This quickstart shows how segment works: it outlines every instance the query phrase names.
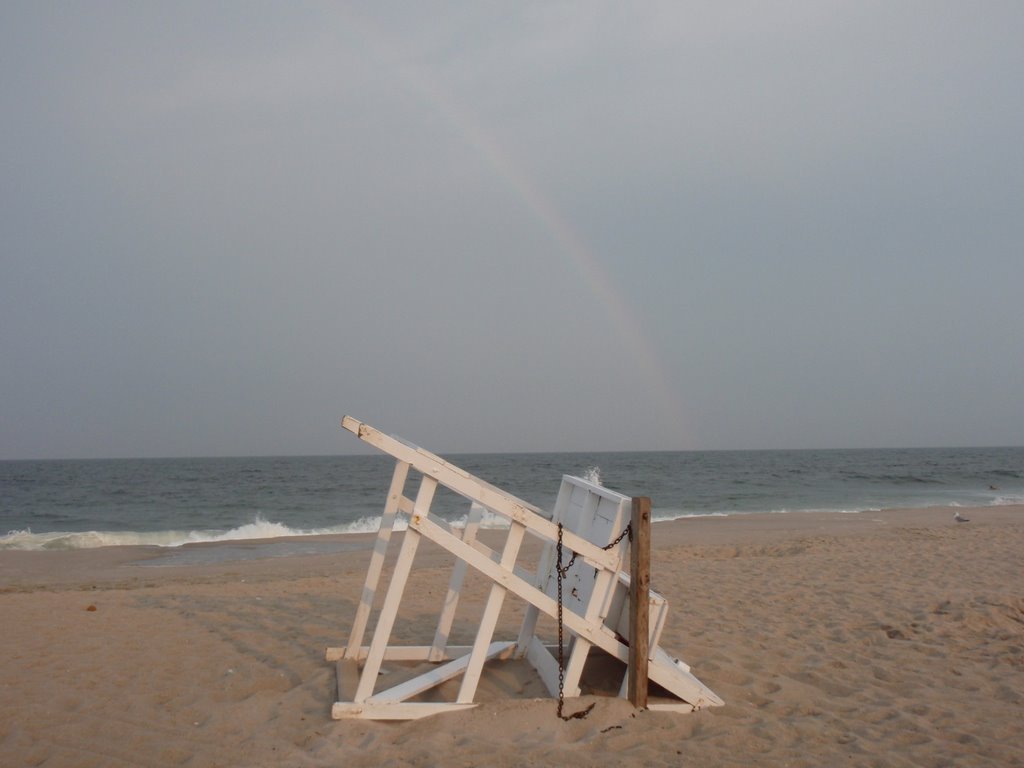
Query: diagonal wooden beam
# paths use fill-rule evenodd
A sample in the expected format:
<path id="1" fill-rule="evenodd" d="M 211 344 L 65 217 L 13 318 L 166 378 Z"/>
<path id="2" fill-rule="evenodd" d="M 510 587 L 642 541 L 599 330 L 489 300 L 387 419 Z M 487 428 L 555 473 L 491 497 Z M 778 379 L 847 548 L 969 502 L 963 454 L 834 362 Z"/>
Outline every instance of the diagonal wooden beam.
<path id="1" fill-rule="evenodd" d="M 350 416 L 345 416 L 341 425 L 361 439 L 400 460 L 408 462 L 413 468 L 466 498 L 473 499 L 494 512 L 524 525 L 535 535 L 554 541 L 558 535 L 558 526 L 546 517 L 540 509 L 474 476 L 424 449 L 384 433 Z M 564 545 L 596 567 L 617 570 L 619 562 L 617 555 L 606 551 L 567 529 L 563 534 Z"/>

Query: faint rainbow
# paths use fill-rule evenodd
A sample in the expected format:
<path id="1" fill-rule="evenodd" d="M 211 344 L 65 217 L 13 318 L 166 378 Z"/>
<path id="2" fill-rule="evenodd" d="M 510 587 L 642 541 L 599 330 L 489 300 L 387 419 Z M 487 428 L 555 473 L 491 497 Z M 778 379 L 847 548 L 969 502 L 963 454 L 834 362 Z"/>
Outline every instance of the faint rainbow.
<path id="1" fill-rule="evenodd" d="M 615 289 L 609 273 L 593 255 L 573 226 L 535 182 L 516 165 L 494 136 L 483 129 L 478 120 L 433 79 L 427 77 L 422 70 L 407 65 L 375 28 L 363 19 L 354 20 L 401 83 L 441 116 L 509 187 L 551 236 L 576 272 L 582 276 L 589 290 L 609 314 L 613 326 L 648 378 L 673 431 L 666 438 L 674 442 L 683 440 L 686 435 L 683 403 L 669 377 L 656 348 L 649 339 L 640 320 L 621 292 Z"/>

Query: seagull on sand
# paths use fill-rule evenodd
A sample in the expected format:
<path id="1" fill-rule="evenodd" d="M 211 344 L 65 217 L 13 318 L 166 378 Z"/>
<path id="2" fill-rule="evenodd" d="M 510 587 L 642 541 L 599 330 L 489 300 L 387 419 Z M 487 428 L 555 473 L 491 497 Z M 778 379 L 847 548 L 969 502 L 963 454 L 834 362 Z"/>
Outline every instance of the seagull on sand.
<path id="1" fill-rule="evenodd" d="M 953 514 L 953 518 L 957 523 L 969 522 L 969 518 L 963 516 L 957 511 Z"/>

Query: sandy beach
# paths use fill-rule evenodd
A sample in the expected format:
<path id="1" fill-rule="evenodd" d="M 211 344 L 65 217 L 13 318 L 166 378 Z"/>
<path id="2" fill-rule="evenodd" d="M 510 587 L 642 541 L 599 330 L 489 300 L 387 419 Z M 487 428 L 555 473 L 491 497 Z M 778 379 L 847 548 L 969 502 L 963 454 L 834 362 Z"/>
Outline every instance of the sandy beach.
<path id="1" fill-rule="evenodd" d="M 835 514 L 794 514 L 693 518 L 655 525 L 652 584 L 671 604 L 661 645 L 690 664 L 695 674 L 726 701 L 726 706 L 685 715 L 637 711 L 620 698 L 583 697 L 597 706 L 587 718 L 563 723 L 524 670 L 488 672 L 475 710 L 410 722 L 332 721 L 329 710 L 336 696 L 334 666 L 324 661 L 324 647 L 345 644 L 369 557 L 368 540 L 318 540 L 297 556 L 256 543 L 238 559 L 199 556 L 181 561 L 183 550 L 127 547 L 57 552 L 0 551 L 0 764 L 14 766 L 406 766 L 685 765 L 1024 766 L 1024 506 L 960 510 L 971 522 L 955 523 L 950 508 Z M 435 550 L 420 556 L 395 640 L 422 641 L 433 625 L 447 582 L 451 561 Z M 471 581 L 455 632 L 472 638 L 472 616 L 486 593 L 481 579 Z M 510 599 L 499 625 L 506 636 L 516 631 L 521 605 Z"/>

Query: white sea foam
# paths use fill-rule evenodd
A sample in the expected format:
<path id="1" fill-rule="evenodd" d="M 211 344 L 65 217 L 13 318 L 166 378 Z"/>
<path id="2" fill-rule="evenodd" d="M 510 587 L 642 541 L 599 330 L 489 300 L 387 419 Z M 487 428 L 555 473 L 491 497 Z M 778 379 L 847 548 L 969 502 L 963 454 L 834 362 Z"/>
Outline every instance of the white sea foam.
<path id="1" fill-rule="evenodd" d="M 364 519 L 348 525 L 329 528 L 311 529 L 295 529 L 281 523 L 268 521 L 258 516 L 251 522 L 226 531 L 195 531 L 189 532 L 187 539 L 176 543 L 213 542 L 281 538 L 285 537 L 364 532 L 362 530 L 370 530 Z"/>
<path id="2" fill-rule="evenodd" d="M 87 549 L 111 546 L 151 546 L 171 548 L 193 543 L 275 539 L 289 537 L 374 533 L 379 529 L 380 518 L 376 516 L 364 517 L 344 525 L 310 529 L 295 528 L 257 516 L 251 522 L 226 530 L 109 531 L 57 532 L 34 533 L 29 529 L 11 531 L 0 537 L 0 550 L 64 550 Z M 845 514 L 880 511 L 878 507 L 849 509 L 800 509 L 738 510 L 698 512 L 667 508 L 653 509 L 652 520 L 658 522 L 705 517 L 724 517 L 739 514 L 796 514 L 810 512 Z M 503 529 L 509 526 L 508 519 L 484 509 L 480 524 L 482 529 Z M 989 500 L 989 506 L 1001 506 L 1024 504 L 1024 495 L 1001 495 Z M 600 469 L 592 466 L 584 475 L 590 482 L 600 482 Z M 464 528 L 468 519 L 468 514 L 448 521 L 453 528 Z M 405 515 L 398 514 L 394 529 L 401 531 L 408 527 Z M 957 501 L 942 505 L 955 508 L 961 506 Z"/>
<path id="3" fill-rule="evenodd" d="M 1019 505 L 1024 504 L 1024 495 L 1001 495 L 992 500 L 992 505 L 996 506 Z"/>
<path id="4" fill-rule="evenodd" d="M 510 523 L 509 519 L 501 515 L 495 513 L 482 507 L 479 525 L 480 529 L 505 529 L 509 527 Z M 449 521 L 451 527 L 460 529 L 464 528 L 468 522 L 469 514 L 467 514 Z M 477 509 L 481 508 L 474 501 L 472 506 Z"/>
<path id="5" fill-rule="evenodd" d="M 682 519 L 686 519 L 712 517 L 727 517 L 732 513 L 724 512 L 700 513 L 689 513 L 678 511 L 660 513 L 656 511 L 652 513 L 652 522 L 665 522 Z"/>
<path id="6" fill-rule="evenodd" d="M 227 530 L 157 531 L 153 532 L 117 531 L 54 532 L 34 533 L 30 529 L 14 531 L 0 537 L 0 550 L 58 550 L 89 549 L 110 546 L 154 546 L 171 548 L 194 543 L 210 543 L 246 540 L 261 540 L 296 537 L 374 533 L 379 529 L 380 517 L 364 517 L 347 524 L 331 527 L 308 529 L 293 528 L 282 523 L 269 521 L 257 516 L 252 522 Z M 508 528 L 508 519 L 484 509 L 480 525 L 484 529 Z M 399 514 L 393 528 L 403 532 L 409 526 L 406 516 Z M 450 521 L 452 528 L 464 528 L 469 515 Z"/>
<path id="7" fill-rule="evenodd" d="M 57 550 L 88 549 L 109 546 L 153 545 L 158 546 L 174 546 L 185 542 L 189 532 L 170 531 L 144 532 L 85 531 L 81 532 L 57 532 L 35 533 L 28 529 L 10 532 L 5 536 L 0 537 L 0 550 Z"/>
<path id="8" fill-rule="evenodd" d="M 99 531 L 34 533 L 29 529 L 13 531 L 4 536 L 0 536 L 0 550 L 58 550 L 89 549 L 110 546 L 143 546 L 176 547 L 192 543 L 255 540 L 336 534 L 376 533 L 380 521 L 378 517 L 365 517 L 348 524 L 332 527 L 312 529 L 302 529 L 292 528 L 284 524 L 265 520 L 258 516 L 252 522 L 227 530 L 158 531 L 150 532 L 124 531 Z"/>
<path id="9" fill-rule="evenodd" d="M 665 522 L 682 519 L 713 517 L 726 517 L 736 515 L 779 514 L 821 513 L 836 514 L 855 514 L 863 512 L 878 512 L 879 508 L 841 509 L 837 508 L 825 509 L 790 509 L 781 508 L 768 510 L 734 510 L 707 512 L 697 512 L 667 509 L 653 509 L 652 516 L 652 522 Z"/>

